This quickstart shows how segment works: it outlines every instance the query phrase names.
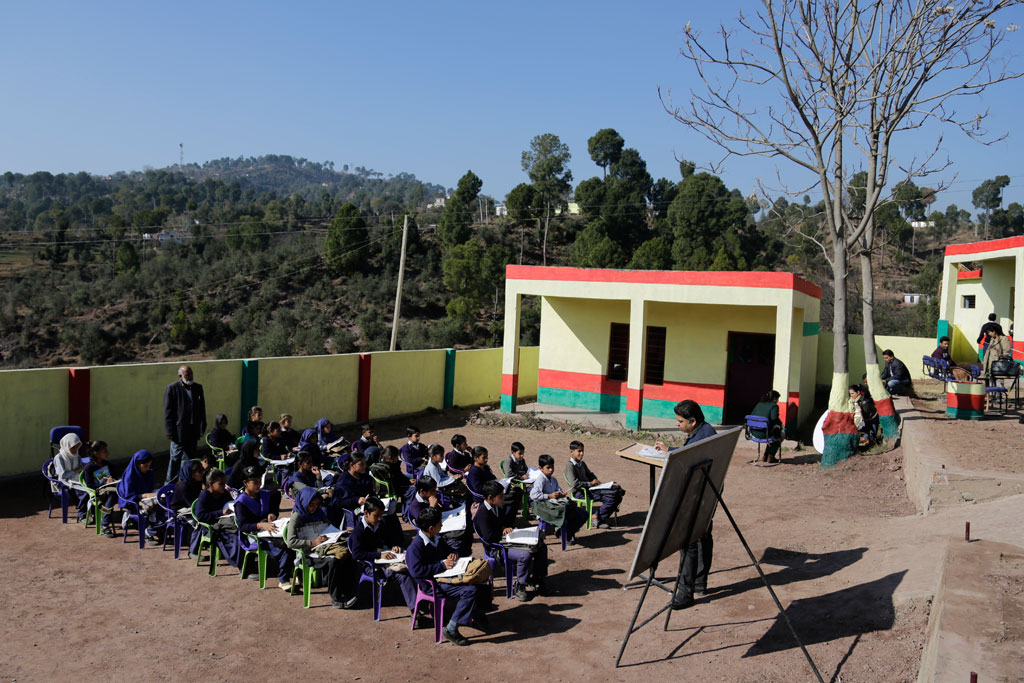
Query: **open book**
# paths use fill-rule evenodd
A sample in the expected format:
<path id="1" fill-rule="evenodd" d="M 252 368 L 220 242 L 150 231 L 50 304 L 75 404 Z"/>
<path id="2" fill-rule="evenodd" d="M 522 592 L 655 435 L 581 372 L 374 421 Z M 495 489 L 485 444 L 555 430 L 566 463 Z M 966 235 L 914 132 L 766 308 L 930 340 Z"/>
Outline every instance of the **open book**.
<path id="1" fill-rule="evenodd" d="M 504 536 L 502 542 L 509 544 L 534 545 L 540 543 L 539 530 L 538 526 L 528 528 L 514 530 L 510 533 Z"/>
<path id="2" fill-rule="evenodd" d="M 342 531 L 332 526 L 326 529 L 319 534 L 327 537 L 324 542 L 313 547 L 314 551 L 322 546 L 326 546 L 338 542 L 344 538 L 347 538 L 348 534 L 346 531 Z"/>
<path id="3" fill-rule="evenodd" d="M 385 497 L 380 499 L 384 506 L 384 515 L 392 515 L 396 513 L 399 498 L 393 498 Z M 365 510 L 364 506 L 360 506 L 356 511 L 359 515 L 365 514 Z"/>
<path id="4" fill-rule="evenodd" d="M 257 536 L 261 538 L 281 538 L 283 534 L 283 531 L 287 523 L 289 518 L 280 518 L 271 523 L 274 525 L 274 531 L 259 531 Z"/>
<path id="5" fill-rule="evenodd" d="M 648 457 L 664 457 L 668 454 L 664 451 L 659 450 L 652 446 L 643 446 L 637 453 L 637 455 Z"/>
<path id="6" fill-rule="evenodd" d="M 467 527 L 467 516 L 465 503 L 458 508 L 448 511 L 442 512 L 442 522 L 441 533 L 464 531 Z"/>
<path id="7" fill-rule="evenodd" d="M 375 560 L 375 564 L 382 564 L 387 565 L 396 563 L 400 563 L 405 561 L 405 553 L 392 553 L 396 556 L 392 559 L 379 558 Z"/>
<path id="8" fill-rule="evenodd" d="M 600 484 L 596 486 L 591 486 L 588 490 L 592 491 L 611 490 L 615 484 L 614 480 Z"/>
<path id="9" fill-rule="evenodd" d="M 507 491 L 510 484 L 513 481 L 514 477 L 509 477 L 496 480 L 501 484 L 506 491 Z"/>
<path id="10" fill-rule="evenodd" d="M 434 575 L 434 579 L 445 578 L 451 578 L 459 576 L 465 573 L 470 562 L 474 558 L 468 557 L 463 557 L 458 559 L 454 566 L 452 568 L 438 574 Z"/>
<path id="11" fill-rule="evenodd" d="M 268 464 L 274 467 L 282 467 L 290 465 L 295 461 L 295 457 L 293 456 L 278 460 L 273 459 L 265 458 L 264 459 Z"/>
<path id="12" fill-rule="evenodd" d="M 541 473 L 539 468 L 529 466 L 526 479 L 531 485 L 536 479 L 540 477 Z"/>
<path id="13" fill-rule="evenodd" d="M 329 451 L 333 448 L 340 446 L 348 446 L 349 444 L 343 435 L 342 437 L 328 444 L 324 449 L 325 450 Z"/>

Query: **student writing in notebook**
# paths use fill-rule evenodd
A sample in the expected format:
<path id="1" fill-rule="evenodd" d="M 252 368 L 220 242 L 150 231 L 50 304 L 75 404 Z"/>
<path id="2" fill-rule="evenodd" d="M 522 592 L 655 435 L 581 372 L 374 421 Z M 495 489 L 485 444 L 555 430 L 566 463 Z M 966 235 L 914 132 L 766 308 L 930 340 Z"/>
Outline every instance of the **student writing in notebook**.
<path id="1" fill-rule="evenodd" d="M 341 527 L 343 519 L 343 509 L 355 512 L 373 492 L 373 482 L 367 473 L 367 465 L 363 453 L 352 453 L 346 465 L 346 470 L 335 478 L 333 486 L 334 490 L 328 511 L 328 519 L 337 526 Z"/>
<path id="2" fill-rule="evenodd" d="M 89 445 L 89 461 L 84 467 L 82 474 L 82 480 L 85 486 L 97 492 L 97 501 L 101 511 L 100 522 L 103 535 L 108 538 L 117 538 L 111 518 L 111 513 L 117 502 L 116 488 L 111 485 L 117 482 L 111 474 L 108 462 L 109 452 L 108 445 L 103 441 L 92 441 Z"/>
<path id="3" fill-rule="evenodd" d="M 369 497 L 363 504 L 364 513 L 353 530 L 349 540 L 349 545 L 353 558 L 358 562 L 367 562 L 373 564 L 378 559 L 395 559 L 396 555 L 402 552 L 402 534 L 400 525 L 396 526 L 385 523 L 384 506 L 381 500 L 375 497 Z M 385 573 L 389 580 L 387 585 L 398 585 L 407 606 L 411 611 L 415 603 L 416 591 L 415 583 L 407 573 L 395 573 L 385 568 Z M 363 571 L 368 572 L 370 567 L 364 567 Z"/>
<path id="4" fill-rule="evenodd" d="M 157 503 L 154 474 L 152 470 L 153 458 L 149 450 L 140 450 L 134 454 L 117 485 L 120 506 L 122 499 L 136 503 L 141 514 L 147 516 L 146 542 L 151 545 L 158 545 L 165 521 L 163 511 Z"/>
<path id="5" fill-rule="evenodd" d="M 484 502 L 478 509 L 474 518 L 474 525 L 479 536 L 488 544 L 500 544 L 504 536 L 514 531 L 516 514 L 510 507 L 505 505 L 505 496 L 504 489 L 498 481 L 487 481 L 483 486 Z M 548 564 L 547 547 L 542 540 L 534 545 L 508 544 L 506 548 L 509 561 L 515 564 L 516 583 L 514 589 L 514 598 L 525 603 L 530 597 L 526 588 L 543 594 Z M 495 557 L 500 557 L 500 552 L 488 550 Z"/>
<path id="6" fill-rule="evenodd" d="M 243 473 L 243 488 L 233 506 L 237 527 L 240 532 L 255 537 L 261 531 L 274 531 L 275 527 L 273 523 L 277 518 L 275 514 L 263 510 L 261 504 L 260 484 L 261 476 L 254 469 Z M 259 540 L 268 549 L 268 574 L 275 570 L 281 590 L 290 590 L 293 565 L 291 554 L 280 539 Z M 241 550 L 239 550 L 239 561 L 241 561 Z"/>
<path id="7" fill-rule="evenodd" d="M 626 491 L 617 484 L 613 484 L 612 489 L 592 490 L 602 483 L 584 461 L 584 443 L 574 439 L 569 445 L 570 453 L 570 458 L 565 468 L 564 473 L 568 487 L 581 498 L 584 491 L 588 491 L 593 500 L 601 504 L 595 515 L 600 529 L 609 529 L 608 519 L 617 511 Z"/>
<path id="8" fill-rule="evenodd" d="M 416 520 L 418 531 L 406 553 L 406 563 L 411 577 L 420 582 L 422 586 L 430 586 L 429 582 L 435 575 L 453 567 L 458 557 L 456 553 L 440 535 L 441 524 L 441 510 L 429 507 L 422 510 Z M 435 582 L 438 591 L 450 602 L 456 602 L 451 619 L 442 630 L 443 637 L 457 646 L 470 645 L 469 641 L 460 631 L 461 626 L 472 626 L 486 633 L 490 627 L 483 611 L 485 602 L 483 593 L 488 587 L 479 585 L 459 585 Z"/>
<path id="9" fill-rule="evenodd" d="M 357 600 L 355 586 L 358 576 L 356 564 L 350 555 L 339 553 L 332 555 L 323 554 L 332 548 L 322 548 L 323 552 L 318 551 L 316 557 L 312 554 L 315 548 L 328 540 L 324 532 L 332 528 L 321 505 L 321 498 L 315 488 L 307 487 L 298 492 L 291 516 L 288 520 L 283 535 L 287 546 L 294 550 L 300 550 L 307 554 L 311 565 L 320 570 L 328 589 L 333 608 L 342 609 L 350 609 L 356 606 Z"/>

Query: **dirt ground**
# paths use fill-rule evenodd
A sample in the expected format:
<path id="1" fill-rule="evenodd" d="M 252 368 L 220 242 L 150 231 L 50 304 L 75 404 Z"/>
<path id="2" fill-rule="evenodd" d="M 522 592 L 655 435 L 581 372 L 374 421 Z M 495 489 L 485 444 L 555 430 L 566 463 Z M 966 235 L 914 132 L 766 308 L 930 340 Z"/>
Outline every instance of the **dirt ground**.
<path id="1" fill-rule="evenodd" d="M 584 434 L 589 465 L 600 477 L 616 479 L 628 490 L 616 529 L 581 531 L 578 545 L 563 553 L 551 538 L 549 595 L 524 604 L 495 595 L 499 609 L 489 616 L 496 632 L 487 636 L 466 628 L 473 646 L 433 645 L 431 630 L 410 631 L 409 611 L 395 603 L 384 608 L 381 622 L 374 623 L 369 607 L 351 612 L 334 611 L 323 589 L 315 592 L 310 610 L 269 583 L 264 592 L 224 564 L 215 579 L 186 559 L 175 562 L 171 553 L 110 540 L 46 516 L 44 487 L 31 479 L 0 489 L 0 562 L 6 571 L 1 590 L 5 617 L 0 623 L 0 677 L 4 680 L 240 680 L 247 678 L 306 680 L 514 680 L 528 674 L 551 680 L 660 680 L 801 681 L 814 679 L 721 509 L 715 519 L 715 555 L 708 595 L 686 611 L 674 612 L 667 632 L 660 617 L 632 636 L 620 669 L 613 668 L 618 648 L 639 597 L 639 589 L 622 589 L 648 507 L 648 468 L 613 455 L 629 439 Z M 895 605 L 892 597 L 905 571 L 863 559 L 890 518 L 914 514 L 901 480 L 900 452 L 857 458 L 831 472 L 819 472 L 814 451 L 783 452 L 784 464 L 770 469 L 749 466 L 755 447 L 741 440 L 726 481 L 725 500 L 826 681 L 915 681 L 929 612 L 926 600 L 910 600 Z M 426 442 L 447 442 L 456 430 L 467 435 L 470 443 L 488 445 L 494 467 L 514 439 L 526 444 L 529 461 L 545 451 L 555 456 L 559 480 L 573 434 L 465 425 L 465 412 L 416 417 Z M 380 437 L 399 445 L 405 422 L 378 424 Z M 666 603 L 668 594 L 653 589 L 642 618 Z M 659 573 L 659 578 L 674 580 L 675 557 Z M 114 455 L 131 447 L 113 444 Z"/>
<path id="2" fill-rule="evenodd" d="M 957 420 L 946 415 L 946 394 L 941 382 L 932 380 L 914 382 L 916 396 L 912 398 L 913 404 L 923 417 L 929 420 L 929 429 L 942 441 L 949 443 L 970 443 L 969 447 L 961 449 L 949 449 L 956 466 L 969 470 L 979 470 L 1010 473 L 1024 473 L 1024 453 L 1020 448 L 1021 439 L 1024 434 L 1024 427 L 1019 420 L 1023 413 L 1012 406 L 1005 414 L 1000 410 L 987 411 L 984 419 L 979 421 Z"/>

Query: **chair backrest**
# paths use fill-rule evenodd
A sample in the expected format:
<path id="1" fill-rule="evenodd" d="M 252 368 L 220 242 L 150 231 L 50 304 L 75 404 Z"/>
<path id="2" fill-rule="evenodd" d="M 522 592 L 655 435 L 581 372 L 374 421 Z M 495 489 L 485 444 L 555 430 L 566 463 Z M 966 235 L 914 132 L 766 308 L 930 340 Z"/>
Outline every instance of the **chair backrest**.
<path id="1" fill-rule="evenodd" d="M 85 481 L 85 472 L 83 468 L 83 471 L 79 473 L 78 478 L 79 484 L 91 495 L 95 495 L 96 490 L 88 486 Z"/>
<path id="2" fill-rule="evenodd" d="M 213 445 L 210 441 L 210 433 L 205 434 L 205 441 L 208 446 L 215 457 L 224 457 L 225 453 L 224 449 L 218 447 Z"/>
<path id="3" fill-rule="evenodd" d="M 484 497 L 482 494 L 475 491 L 471 488 L 468 477 L 464 477 L 463 481 L 465 484 L 467 489 L 473 498 L 475 502 L 480 503 L 484 502 Z"/>
<path id="4" fill-rule="evenodd" d="M 479 531 L 478 527 L 476 525 L 476 520 L 472 518 L 471 522 L 474 532 L 481 543 L 485 549 L 496 549 L 505 548 L 499 543 L 490 543 L 485 540 Z"/>
<path id="5" fill-rule="evenodd" d="M 53 459 L 51 458 L 46 461 L 41 467 L 41 471 L 44 477 L 50 482 L 60 486 L 64 486 L 64 483 L 57 478 L 53 468 Z"/>
<path id="6" fill-rule="evenodd" d="M 196 514 L 196 506 L 198 502 L 198 497 L 192 504 L 190 508 L 190 512 L 192 517 L 197 524 L 208 532 L 212 532 L 211 531 L 210 525 L 199 520 Z"/>
<path id="7" fill-rule="evenodd" d="M 157 491 L 157 503 L 165 512 L 168 516 L 168 520 L 172 522 L 176 520 L 177 516 L 177 512 L 172 508 L 171 504 L 174 494 L 175 484 L 171 483 L 163 486 Z"/>
<path id="8" fill-rule="evenodd" d="M 49 436 L 51 444 L 56 444 L 60 442 L 61 438 L 66 435 L 72 433 L 76 434 L 79 438 L 84 441 L 84 431 L 80 426 L 68 425 L 50 428 Z"/>

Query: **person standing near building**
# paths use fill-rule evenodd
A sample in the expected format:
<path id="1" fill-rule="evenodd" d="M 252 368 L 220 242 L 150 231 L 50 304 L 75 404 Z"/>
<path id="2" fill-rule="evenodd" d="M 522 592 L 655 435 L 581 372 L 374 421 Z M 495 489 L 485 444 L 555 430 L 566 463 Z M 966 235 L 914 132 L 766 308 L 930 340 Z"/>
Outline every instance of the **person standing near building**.
<path id="1" fill-rule="evenodd" d="M 704 536 L 681 551 L 680 564 L 676 587 L 671 604 L 673 610 L 685 609 L 693 604 L 695 594 L 699 596 L 705 594 L 712 560 L 713 546 L 713 522 L 709 522 L 708 529 Z M 715 429 L 706 422 L 700 405 L 692 400 L 683 400 L 674 407 L 677 424 L 682 432 L 687 435 L 686 446 L 710 437 L 716 435 Z M 668 451 L 668 447 L 662 442 L 657 442 L 655 447 L 659 450 Z"/>
<path id="2" fill-rule="evenodd" d="M 995 313 L 988 314 L 988 321 L 982 325 L 979 335 L 976 342 L 979 346 L 979 360 L 983 359 L 985 351 L 987 351 L 990 341 L 990 334 L 992 330 L 999 329 L 1002 335 L 1002 328 L 997 322 L 997 317 Z"/>
<path id="3" fill-rule="evenodd" d="M 170 483 L 176 479 L 181 469 L 182 458 L 191 459 L 195 457 L 197 440 L 205 433 L 207 425 L 205 399 L 202 385 L 194 382 L 192 368 L 186 364 L 178 368 L 178 380 L 168 385 L 165 390 L 164 405 L 165 434 L 170 443 L 170 456 L 165 483 Z"/>

